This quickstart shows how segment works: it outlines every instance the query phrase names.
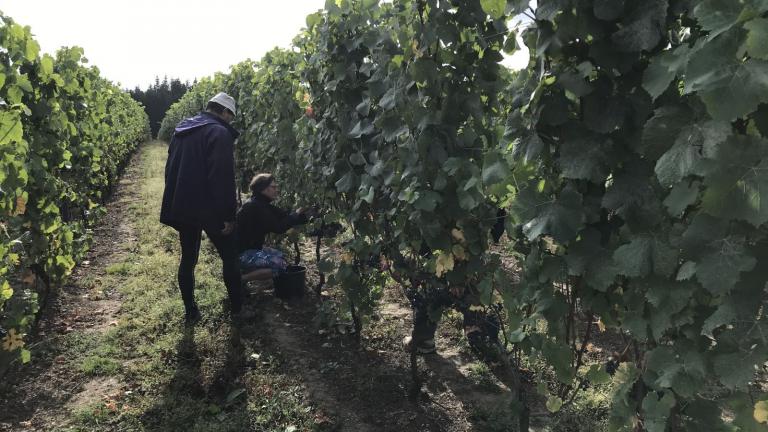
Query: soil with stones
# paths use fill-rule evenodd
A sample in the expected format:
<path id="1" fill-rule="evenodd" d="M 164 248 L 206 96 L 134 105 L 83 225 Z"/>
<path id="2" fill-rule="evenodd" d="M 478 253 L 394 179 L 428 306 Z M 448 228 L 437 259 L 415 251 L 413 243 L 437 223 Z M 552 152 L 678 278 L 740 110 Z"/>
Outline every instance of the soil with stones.
<path id="1" fill-rule="evenodd" d="M 303 299 L 284 301 L 275 298 L 267 285 L 249 300 L 251 308 L 257 311 L 257 317 L 252 329 L 265 344 L 260 348 L 275 353 L 283 362 L 283 366 L 302 378 L 312 401 L 324 410 L 341 431 L 448 431 L 452 432 L 486 430 L 484 416 L 478 414 L 490 411 L 509 412 L 512 400 L 509 388 L 489 372 L 482 381 L 474 378 L 472 368 L 479 364 L 466 350 L 458 348 L 456 339 L 461 332 L 447 321 L 441 324 L 437 339 L 437 353 L 420 357 L 419 372 L 423 385 L 419 400 L 411 401 L 408 396 L 412 385 L 409 355 L 402 347 L 402 338 L 408 335 L 411 327 L 411 309 L 392 289 L 387 295 L 384 303 L 364 329 L 359 341 L 352 326 L 346 323 L 319 326 L 315 318 L 322 315 L 320 300 L 313 294 L 307 293 Z M 243 338 L 248 340 L 247 327 Z"/>
<path id="2" fill-rule="evenodd" d="M 121 303 L 118 293 L 104 289 L 97 283 L 108 265 L 118 261 L 131 251 L 136 239 L 125 209 L 135 198 L 138 175 L 138 154 L 130 163 L 106 205 L 107 213 L 94 228 L 92 245 L 84 261 L 76 267 L 65 285 L 53 290 L 42 311 L 36 332 L 28 343 L 34 352 L 31 364 L 13 367 L 0 384 L 0 431 L 50 430 L 62 421 L 72 409 L 94 402 L 93 398 L 119 391 L 120 384 L 113 378 L 90 377 L 73 371 L 69 363 L 77 360 L 64 355 L 67 349 L 63 342 L 68 334 L 75 332 L 89 332 L 101 332 L 115 324 Z"/>

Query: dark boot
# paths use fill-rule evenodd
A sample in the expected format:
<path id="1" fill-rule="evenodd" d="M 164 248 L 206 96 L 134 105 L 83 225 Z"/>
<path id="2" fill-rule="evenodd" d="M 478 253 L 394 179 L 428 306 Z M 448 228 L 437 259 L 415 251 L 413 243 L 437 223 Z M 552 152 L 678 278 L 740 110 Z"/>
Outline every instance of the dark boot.
<path id="1" fill-rule="evenodd" d="M 435 302 L 428 302 L 424 297 L 419 297 L 413 304 L 413 326 L 412 335 L 403 339 L 403 344 L 406 351 L 410 351 L 415 349 L 417 354 L 430 354 L 436 352 L 435 343 L 435 335 L 442 312 L 442 307 L 438 304 L 432 304 Z"/>

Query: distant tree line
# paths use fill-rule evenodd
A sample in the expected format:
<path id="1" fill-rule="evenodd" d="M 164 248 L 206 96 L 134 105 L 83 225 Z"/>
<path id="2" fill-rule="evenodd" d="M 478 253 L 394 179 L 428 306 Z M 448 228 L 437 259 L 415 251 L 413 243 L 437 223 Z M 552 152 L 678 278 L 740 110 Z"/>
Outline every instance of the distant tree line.
<path id="1" fill-rule="evenodd" d="M 152 136 L 156 138 L 161 123 L 164 116 L 169 107 L 183 96 L 196 82 L 190 84 L 189 81 L 183 82 L 175 78 L 169 80 L 166 75 L 161 82 L 159 77 L 156 77 L 154 84 L 150 85 L 146 90 L 142 90 L 138 87 L 129 91 L 132 97 L 143 105 L 149 118 Z"/>

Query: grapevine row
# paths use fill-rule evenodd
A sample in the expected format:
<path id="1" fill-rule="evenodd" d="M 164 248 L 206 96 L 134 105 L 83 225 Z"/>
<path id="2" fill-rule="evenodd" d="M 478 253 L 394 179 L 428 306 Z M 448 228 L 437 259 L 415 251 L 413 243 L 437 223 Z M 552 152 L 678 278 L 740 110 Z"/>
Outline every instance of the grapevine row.
<path id="1" fill-rule="evenodd" d="M 768 56 L 766 35 L 768 2 L 757 0 L 730 3 L 713 0 L 655 0 L 640 2 L 589 0 L 540 0 L 535 11 L 524 1 L 470 1 L 404 0 L 391 2 L 329 0 L 324 10 L 309 16 L 291 51 L 274 50 L 260 61 L 239 63 L 231 72 L 203 81 L 168 112 L 165 137 L 178 119 L 200 109 L 213 92 L 223 89 L 237 98 L 243 110 L 234 125 L 245 132 L 236 146 L 242 183 L 256 171 L 274 171 L 296 205 L 317 204 L 329 210 L 323 222 L 343 221 L 348 230 L 342 260 L 321 259 L 319 265 L 345 292 L 355 310 L 363 316 L 372 309 L 386 277 L 393 277 L 412 298 L 443 292 L 476 308 L 503 303 L 513 354 L 544 360 L 558 382 L 538 387 L 551 411 L 558 411 L 588 385 L 611 385 L 610 430 L 760 430 L 768 419 L 768 398 L 756 382 L 768 357 L 765 317 L 768 258 Z M 531 52 L 531 62 L 508 89 L 509 75 L 499 64 L 502 53 L 516 50 L 516 33 L 506 28 L 507 19 L 518 14 L 527 14 L 533 23 L 520 34 Z M 506 230 L 520 267 L 519 281 L 511 282 L 488 243 L 500 207 L 510 212 Z M 625 344 L 612 377 L 600 364 L 584 364 L 591 335 L 606 331 L 620 335 Z"/>
<path id="2" fill-rule="evenodd" d="M 97 68 L 88 66 L 81 48 L 63 48 L 54 55 L 42 54 L 29 29 L 0 14 L 0 337 L 0 375 L 14 358 L 29 361 L 30 353 L 25 347 L 24 335 L 32 328 L 39 306 L 51 284 L 59 283 L 71 270 L 87 249 L 90 237 L 89 225 L 103 212 L 102 203 L 131 152 L 148 137 L 148 122 L 142 107 L 116 86 L 100 76 Z"/>

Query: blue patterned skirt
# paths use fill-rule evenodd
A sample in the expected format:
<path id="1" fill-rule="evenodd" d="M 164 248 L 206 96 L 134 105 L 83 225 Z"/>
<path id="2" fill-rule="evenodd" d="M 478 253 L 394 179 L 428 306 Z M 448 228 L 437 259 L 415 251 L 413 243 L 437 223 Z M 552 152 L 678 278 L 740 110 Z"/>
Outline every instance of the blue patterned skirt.
<path id="1" fill-rule="evenodd" d="M 287 266 L 283 253 L 276 249 L 265 247 L 261 249 L 250 249 L 241 253 L 239 259 L 240 268 L 243 273 L 248 273 L 260 269 L 268 268 L 272 270 L 273 276 L 276 276 L 286 270 Z"/>

